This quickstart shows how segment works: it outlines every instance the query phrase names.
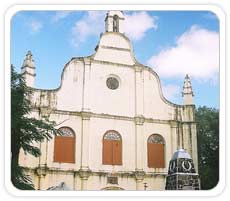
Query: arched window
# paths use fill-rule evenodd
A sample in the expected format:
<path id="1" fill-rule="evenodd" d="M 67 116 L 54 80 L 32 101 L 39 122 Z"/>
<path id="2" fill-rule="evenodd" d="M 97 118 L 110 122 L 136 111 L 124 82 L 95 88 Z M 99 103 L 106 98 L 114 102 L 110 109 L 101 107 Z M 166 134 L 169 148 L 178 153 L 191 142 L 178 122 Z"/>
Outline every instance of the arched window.
<path id="1" fill-rule="evenodd" d="M 148 167 L 153 168 L 164 168 L 165 166 L 165 156 L 164 158 L 165 152 L 165 144 L 164 140 L 162 136 L 157 134 L 154 134 L 149 137 L 147 142 L 148 156 Z"/>
<path id="2" fill-rule="evenodd" d="M 121 137 L 119 133 L 115 131 L 109 131 L 107 132 L 106 132 L 103 138 L 103 148 L 102 163 L 105 165 L 122 165 L 122 141 Z"/>
<path id="3" fill-rule="evenodd" d="M 75 163 L 75 135 L 73 130 L 67 127 L 62 127 L 57 130 L 59 131 L 56 135 L 54 141 L 54 162 L 65 163 Z"/>
<path id="4" fill-rule="evenodd" d="M 119 19 L 117 15 L 114 15 L 113 20 L 113 32 L 119 32 Z"/>

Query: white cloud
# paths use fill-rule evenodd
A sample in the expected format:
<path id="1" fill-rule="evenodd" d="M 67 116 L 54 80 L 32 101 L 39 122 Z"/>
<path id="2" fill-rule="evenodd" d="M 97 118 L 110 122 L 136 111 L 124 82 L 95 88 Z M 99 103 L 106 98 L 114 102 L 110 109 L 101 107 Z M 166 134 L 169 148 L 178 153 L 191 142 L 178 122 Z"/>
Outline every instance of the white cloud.
<path id="1" fill-rule="evenodd" d="M 55 12 L 55 13 L 51 20 L 53 22 L 57 22 L 61 20 L 62 19 L 66 18 L 67 17 L 72 13 L 74 12 L 72 11 L 59 11 Z"/>
<path id="2" fill-rule="evenodd" d="M 194 78 L 205 80 L 213 80 L 217 75 L 219 71 L 219 34 L 216 32 L 201 28 L 197 26 L 192 26 L 189 30 L 180 36 L 176 41 L 176 46 L 166 48 L 157 55 L 151 57 L 147 63 L 154 68 L 159 75 L 163 77 L 178 77 L 185 76 L 185 74 L 189 74 Z"/>
<path id="3" fill-rule="evenodd" d="M 75 25 L 72 28 L 72 44 L 76 46 L 80 43 L 85 41 L 88 37 L 93 36 L 99 36 L 99 34 L 105 31 L 105 22 L 104 20 L 106 15 L 106 11 L 88 11 L 84 17 L 80 20 L 76 21 Z M 156 22 L 156 17 L 152 17 L 146 12 L 132 12 L 134 13 L 126 14 L 125 17 L 125 32 L 127 36 L 134 40 L 138 40 L 142 39 L 145 35 L 146 32 L 150 29 L 156 29 L 157 27 L 155 20 Z"/>
<path id="4" fill-rule="evenodd" d="M 104 31 L 104 25 L 105 11 L 88 11 L 87 13 L 81 20 L 77 21 L 72 29 L 72 43 L 76 46 L 78 46 L 79 42 L 84 42 L 89 36 L 96 35 L 98 36 L 100 33 Z"/>
<path id="5" fill-rule="evenodd" d="M 141 11 L 143 12 L 134 12 L 129 15 L 127 13 L 125 16 L 125 24 L 124 29 L 125 27 L 125 32 L 129 38 L 134 40 L 138 40 L 142 39 L 145 35 L 146 32 L 151 29 L 157 29 L 156 19 L 158 18 L 150 16 L 147 12 Z"/>
<path id="6" fill-rule="evenodd" d="M 176 97 L 178 97 L 179 94 L 181 89 L 178 85 L 170 84 L 166 85 L 164 85 L 162 86 L 163 94 L 167 99 L 172 99 Z"/>
<path id="7" fill-rule="evenodd" d="M 30 33 L 36 33 L 40 31 L 43 27 L 43 26 L 42 22 L 41 22 L 37 20 L 34 19 L 32 20 L 29 22 L 28 21 L 28 25 L 30 29 Z"/>

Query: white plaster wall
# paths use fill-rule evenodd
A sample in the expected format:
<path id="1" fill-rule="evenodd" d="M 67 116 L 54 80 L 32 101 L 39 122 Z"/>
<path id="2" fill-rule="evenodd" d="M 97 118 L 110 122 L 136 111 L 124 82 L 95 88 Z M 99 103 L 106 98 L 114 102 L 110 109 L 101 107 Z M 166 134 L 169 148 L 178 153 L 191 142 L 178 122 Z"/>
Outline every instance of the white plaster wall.
<path id="1" fill-rule="evenodd" d="M 116 63 L 129 65 L 133 65 L 134 63 L 134 62 L 131 56 L 131 53 L 128 51 L 115 50 L 110 48 L 99 47 L 99 49 L 95 57 L 95 60 L 111 62 Z M 120 59 L 121 57 L 122 59 L 122 60 Z"/>
<path id="2" fill-rule="evenodd" d="M 90 90 L 84 93 L 91 93 L 89 102 L 90 102 L 89 108 L 91 112 L 135 117 L 135 73 L 135 67 L 130 67 L 119 65 L 100 62 L 92 62 L 88 72 Z M 63 71 L 61 87 L 56 91 L 36 91 L 34 95 L 34 101 L 36 105 L 49 106 L 49 105 L 59 110 L 68 111 L 81 111 L 83 104 L 83 91 L 86 84 L 83 80 L 84 78 L 84 63 L 76 58 L 68 64 Z M 169 120 L 173 118 L 175 114 L 174 107 L 166 102 L 161 96 L 161 90 L 157 76 L 148 69 L 144 68 L 142 73 L 143 95 L 143 114 L 138 114 L 148 118 Z M 101 46 L 93 59 L 106 60 L 111 62 L 126 63 L 133 65 L 133 59 L 130 52 L 111 49 L 104 49 Z M 122 48 L 130 48 L 130 44 L 121 34 L 111 33 L 106 33 L 101 37 L 100 45 L 103 45 Z M 110 90 L 106 85 L 106 79 L 111 75 L 119 78 L 120 84 L 119 88 L 115 90 Z M 102 58 L 97 56 L 101 54 Z"/>
<path id="3" fill-rule="evenodd" d="M 62 79 L 62 83 L 61 87 L 57 92 L 57 109 L 59 110 L 72 111 L 81 111 L 82 107 L 83 79 L 83 74 L 84 64 L 80 61 L 71 61 L 64 70 Z"/>
<path id="4" fill-rule="evenodd" d="M 131 50 L 131 45 L 128 39 L 123 36 L 122 34 L 114 32 L 110 33 L 104 33 L 101 38 L 99 44 L 99 46 L 108 46 L 118 48 L 122 48 Z M 120 59 L 121 60 L 124 58 Z"/>
<path id="5" fill-rule="evenodd" d="M 65 182 L 66 185 L 72 190 L 74 190 L 75 186 L 74 176 L 74 172 L 58 172 L 58 174 L 54 171 L 55 172 L 50 172 L 41 180 L 42 188 L 40 189 L 46 190 L 50 187 L 60 185 L 61 182 Z"/>
<path id="6" fill-rule="evenodd" d="M 43 142 L 41 147 L 42 151 L 41 161 L 43 164 L 47 163 L 48 167 L 57 170 L 69 171 L 69 173 L 58 172 L 47 175 L 43 180 L 44 189 L 64 181 L 71 187 L 75 186 L 74 189 L 80 189 L 81 184 L 79 177 L 74 181 L 72 172 L 79 170 L 81 161 L 82 131 L 82 118 L 80 115 L 83 105 L 83 90 L 86 84 L 91 87 L 88 87 L 85 93 L 91 93 L 84 97 L 92 97 L 87 102 L 86 106 L 90 108 L 90 112 L 98 114 L 108 114 L 112 116 L 108 117 L 98 117 L 92 116 L 89 121 L 89 169 L 96 172 L 102 172 L 135 171 L 136 165 L 136 152 L 141 151 L 143 162 L 142 166 L 144 171 L 158 173 L 166 173 L 168 168 L 168 164 L 175 150 L 175 133 L 169 123 L 151 123 L 145 122 L 143 125 L 143 145 L 142 150 L 136 150 L 135 134 L 135 121 L 115 119 L 114 115 L 118 116 L 135 117 L 137 107 L 143 109 L 143 114 L 138 114 L 148 118 L 162 120 L 172 120 L 175 115 L 175 107 L 161 97 L 161 89 L 156 75 L 146 68 L 142 69 L 142 72 L 135 72 L 135 62 L 129 41 L 119 33 L 105 33 L 101 38 L 98 49 L 92 60 L 91 66 L 87 68 L 87 75 L 85 76 L 90 83 L 84 83 L 84 62 L 80 59 L 75 59 L 69 62 L 63 71 L 61 87 L 54 91 L 35 91 L 33 101 L 36 106 L 44 106 L 59 110 L 77 112 L 75 116 L 62 113 L 58 114 L 51 114 L 50 119 L 57 122 L 57 128 L 64 126 L 72 128 L 76 136 L 76 160 L 75 164 L 67 163 L 53 163 L 54 140 L 49 140 L 47 148 Z M 115 130 L 121 134 L 122 138 L 122 166 L 102 165 L 102 143 L 103 135 L 109 130 Z M 152 134 L 161 134 L 165 140 L 165 168 L 147 168 L 147 139 Z M 90 176 L 88 182 L 88 190 L 98 190 L 106 187 L 106 180 L 97 176 Z M 157 176 L 150 179 L 146 178 L 143 182 L 146 181 L 150 186 L 152 190 L 164 189 L 164 176 Z M 39 158 L 34 158 L 21 152 L 20 163 L 25 166 L 34 168 L 38 166 L 39 162 Z M 135 178 L 119 178 L 119 186 L 127 190 L 135 190 L 136 186 Z M 120 82 L 119 88 L 115 90 L 110 90 L 106 85 L 106 79 L 110 76 L 116 76 Z M 181 107 L 182 118 L 188 120 L 192 120 L 192 115 L 190 110 L 183 110 Z M 139 91 L 143 96 L 139 102 L 143 106 L 136 106 L 136 85 Z M 135 83 L 137 77 L 136 73 L 141 73 L 141 82 Z M 38 118 L 38 112 L 31 115 Z M 119 65 L 115 63 L 124 64 L 128 65 Z M 143 83 L 143 91 L 141 85 Z M 33 178 L 37 181 L 37 177 Z M 111 47 L 106 48 L 102 46 Z M 108 61 L 107 63 L 102 61 Z"/>
<path id="7" fill-rule="evenodd" d="M 195 106 L 191 105 L 186 105 L 188 106 L 183 106 L 185 107 L 181 108 L 182 120 L 186 122 L 193 121 L 195 121 L 194 116 L 193 107 Z"/>
<path id="8" fill-rule="evenodd" d="M 119 67 L 111 65 L 100 64 L 96 64 L 92 64 L 91 71 L 91 83 L 92 81 L 91 88 L 91 111 L 97 113 L 101 113 L 117 115 L 130 116 L 135 116 L 135 89 L 134 80 L 135 72 L 133 69 L 125 67 Z M 115 76 L 120 80 L 120 85 L 118 89 L 114 90 L 109 89 L 106 84 L 106 81 L 109 76 Z"/>
<path id="9" fill-rule="evenodd" d="M 26 86 L 34 87 L 35 77 L 35 76 L 25 73 L 23 76 L 25 80 L 25 83 L 28 85 Z M 29 68 L 26 69 L 28 73 L 34 74 L 34 70 Z"/>
<path id="10" fill-rule="evenodd" d="M 127 39 L 119 33 L 110 32 L 106 32 L 108 33 L 103 34 L 100 40 L 97 52 L 95 54 L 94 58 L 95 60 L 112 62 L 115 63 L 119 63 L 129 65 L 134 65 L 135 63 L 132 53 L 131 45 Z M 117 48 L 122 48 L 120 49 L 115 49 Z"/>
<path id="11" fill-rule="evenodd" d="M 145 178 L 143 182 L 144 183 L 146 183 L 147 187 L 146 191 L 147 190 L 165 190 L 165 176 L 163 175 L 153 175 L 155 176 Z M 143 185 L 144 187 L 144 184 Z"/>
<path id="12" fill-rule="evenodd" d="M 54 172 L 50 172 L 44 177 L 43 175 L 40 179 L 36 176 L 37 175 L 31 174 L 32 179 L 34 180 L 35 188 L 38 189 L 39 183 L 39 179 L 40 181 L 40 189 L 42 190 L 46 190 L 50 187 L 60 185 L 61 182 L 65 182 L 66 185 L 72 190 L 81 190 L 81 179 L 77 174 L 74 178 L 74 172 L 62 172 L 52 171 Z M 118 179 L 118 185 L 114 184 L 108 184 L 107 181 L 107 176 L 92 175 L 88 178 L 87 183 L 87 190 L 101 190 L 107 187 L 117 187 L 122 188 L 125 190 L 136 190 L 136 179 L 133 177 L 123 176 L 119 176 Z M 154 175 L 152 176 L 148 176 L 142 181 L 141 190 L 144 190 L 144 183 L 147 183 L 147 189 L 145 190 L 164 190 L 165 188 L 165 176 L 163 175 Z"/>
<path id="13" fill-rule="evenodd" d="M 108 172 L 115 171 L 135 171 L 135 126 L 134 122 L 130 121 L 118 120 L 111 119 L 95 118 L 91 117 L 90 122 L 89 166 L 92 171 L 104 171 Z M 167 172 L 168 164 L 174 151 L 171 146 L 172 146 L 171 137 L 171 127 L 167 124 L 162 124 L 144 123 L 143 147 L 142 152 L 143 161 L 143 165 L 144 171 L 151 172 Z M 71 127 L 74 131 L 76 136 L 75 155 L 75 164 L 69 163 L 59 163 L 53 162 L 54 146 L 54 139 L 50 140 L 48 143 L 47 166 L 51 168 L 55 168 L 65 170 L 77 170 L 80 168 L 81 154 L 81 118 L 72 116 L 63 115 L 59 118 L 59 122 L 65 121 L 64 125 L 59 125 L 58 128 L 64 126 Z M 121 134 L 122 140 L 122 165 L 117 166 L 105 165 L 102 164 L 102 143 L 103 135 L 109 130 L 115 130 Z M 147 138 L 152 134 L 161 134 L 165 141 L 165 168 L 160 168 L 156 169 L 147 167 Z M 29 155 L 25 156 L 22 156 L 21 159 L 23 161 L 25 166 L 38 167 L 38 158 L 35 158 Z M 56 115 L 51 120 L 57 120 L 58 116 Z M 45 147 L 44 145 L 42 153 L 46 153 Z"/>
<path id="14" fill-rule="evenodd" d="M 89 167 L 92 171 L 99 172 L 109 172 L 128 171 L 130 172 L 135 170 L 135 125 L 133 121 L 97 118 L 91 117 L 90 122 Z M 48 146 L 47 164 L 49 168 L 57 170 L 51 173 L 41 180 L 41 188 L 46 189 L 51 186 L 56 185 L 63 181 L 70 187 L 80 190 L 81 179 L 77 182 L 76 178 L 74 184 L 73 172 L 79 170 L 80 166 L 81 150 L 81 117 L 66 115 L 51 115 L 51 119 L 56 121 L 59 123 L 64 121 L 65 122 L 57 127 L 67 126 L 71 128 L 75 131 L 76 139 L 76 164 L 66 163 L 53 163 L 53 157 L 54 145 L 53 140 L 49 141 Z M 168 162 L 171 158 L 170 126 L 166 124 L 162 124 L 144 123 L 144 145 L 142 155 L 143 153 L 143 169 L 147 172 L 163 173 L 167 171 Z M 102 143 L 103 135 L 109 130 L 115 130 L 121 134 L 122 138 L 122 165 L 120 166 L 102 165 Z M 165 152 L 166 158 L 166 169 L 159 168 L 157 169 L 147 167 L 147 138 L 154 133 L 160 134 L 164 137 L 166 144 L 166 148 Z M 107 179 L 97 176 L 90 176 L 88 182 L 88 190 L 98 190 L 111 185 L 106 184 Z M 119 177 L 119 186 L 127 190 L 135 190 L 136 186 L 135 178 L 126 178 L 124 175 L 123 179 Z M 154 178 L 147 183 L 151 183 L 151 189 L 155 190 L 164 189 L 163 181 L 159 180 L 160 183 Z M 30 157 L 25 165 L 27 166 L 36 158 Z M 42 153 L 46 152 L 43 147 Z M 35 168 L 38 164 L 37 162 L 34 166 Z M 69 173 L 62 172 L 63 171 L 69 171 Z M 57 171 L 62 169 L 61 173 Z"/>
<path id="15" fill-rule="evenodd" d="M 29 67 L 32 65 L 30 64 L 25 64 L 25 66 L 23 65 L 24 66 L 21 70 L 21 72 L 22 74 L 28 72 L 26 73 L 30 73 L 28 74 L 26 75 L 29 77 L 32 75 L 28 75 L 30 74 L 34 75 L 35 73 L 35 68 L 33 67 Z M 33 75 L 32 77 L 34 78 Z"/>
<path id="16" fill-rule="evenodd" d="M 164 120 L 168 120 L 173 119 L 174 111 L 174 107 L 164 102 L 160 94 L 161 92 L 160 93 L 161 88 L 160 87 L 156 76 L 148 70 L 146 68 L 144 71 L 144 82 L 143 80 L 144 86 L 144 98 L 143 96 L 144 102 L 144 116 L 147 118 L 159 119 Z"/>
<path id="17" fill-rule="evenodd" d="M 127 177 L 128 176 L 119 177 L 118 179 L 118 183 L 119 185 L 108 184 L 107 181 L 107 177 L 103 176 L 100 177 L 95 175 L 96 176 L 90 176 L 88 180 L 87 188 L 90 190 L 101 190 L 107 187 L 111 187 L 112 186 L 122 188 L 125 190 L 136 190 L 136 182 L 135 178 Z"/>
<path id="18" fill-rule="evenodd" d="M 35 107 L 41 107 L 39 106 L 48 107 L 56 108 L 57 99 L 56 96 L 56 91 L 48 90 L 36 90 L 38 91 L 34 91 L 32 99 L 32 103 L 33 103 Z"/>

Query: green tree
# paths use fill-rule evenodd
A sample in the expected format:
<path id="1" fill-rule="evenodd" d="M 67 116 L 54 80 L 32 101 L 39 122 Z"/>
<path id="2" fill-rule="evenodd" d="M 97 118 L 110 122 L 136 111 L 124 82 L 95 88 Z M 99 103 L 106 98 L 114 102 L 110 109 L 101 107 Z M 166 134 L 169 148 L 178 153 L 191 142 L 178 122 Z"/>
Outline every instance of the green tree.
<path id="1" fill-rule="evenodd" d="M 198 146 L 199 173 L 200 175 L 201 185 L 201 189 L 202 189 L 206 190 L 211 189 L 216 186 L 219 180 L 219 110 L 218 110 L 214 108 L 210 108 L 203 106 L 205 107 L 199 107 L 196 111 L 197 130 Z"/>
<path id="2" fill-rule="evenodd" d="M 42 119 L 40 120 L 30 117 L 29 116 L 32 110 L 31 102 L 29 98 L 33 93 L 31 88 L 27 87 L 23 78 L 21 74 L 18 74 L 15 70 L 13 66 L 11 66 L 11 180 L 14 186 L 19 189 L 23 189 L 28 190 L 34 189 L 34 186 L 30 177 L 26 175 L 24 169 L 19 164 L 19 154 L 20 150 L 24 150 L 25 154 L 30 154 L 36 157 L 41 155 L 40 149 L 34 144 L 38 144 L 44 141 L 45 139 L 50 140 L 55 130 L 54 127 L 54 123 L 47 120 Z"/>

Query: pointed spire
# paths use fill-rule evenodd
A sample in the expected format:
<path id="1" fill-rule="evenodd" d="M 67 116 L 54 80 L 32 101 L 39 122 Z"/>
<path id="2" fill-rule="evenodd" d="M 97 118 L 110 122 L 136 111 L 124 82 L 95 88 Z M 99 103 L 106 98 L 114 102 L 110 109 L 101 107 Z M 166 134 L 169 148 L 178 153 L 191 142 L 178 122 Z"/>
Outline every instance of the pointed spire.
<path id="1" fill-rule="evenodd" d="M 35 67 L 34 63 L 33 56 L 30 50 L 27 53 L 21 68 L 21 73 L 23 76 L 27 85 L 28 86 L 33 87 L 34 85 L 35 75 L 36 77 L 35 71 Z"/>
<path id="2" fill-rule="evenodd" d="M 185 77 L 183 89 L 182 96 L 184 100 L 184 105 L 192 105 L 193 103 L 193 98 L 194 94 L 192 88 L 191 82 L 189 77 L 187 73 Z"/>
<path id="3" fill-rule="evenodd" d="M 22 68 L 26 67 L 30 67 L 34 68 L 35 67 L 34 64 L 33 56 L 30 50 L 27 52 L 27 53 L 23 63 Z"/>

